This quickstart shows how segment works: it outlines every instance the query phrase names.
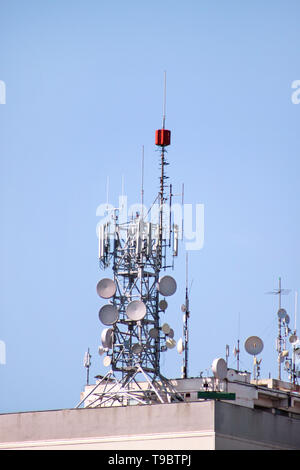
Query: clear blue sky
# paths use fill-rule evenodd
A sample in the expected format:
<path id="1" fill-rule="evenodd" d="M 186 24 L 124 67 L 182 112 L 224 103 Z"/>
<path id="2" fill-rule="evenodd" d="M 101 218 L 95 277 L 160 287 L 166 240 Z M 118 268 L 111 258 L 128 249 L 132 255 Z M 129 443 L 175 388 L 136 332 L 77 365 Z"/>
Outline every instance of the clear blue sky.
<path id="1" fill-rule="evenodd" d="M 284 287 L 293 289 L 283 302 L 294 324 L 294 291 L 300 289 L 299 218 L 300 185 L 299 140 L 300 105 L 291 103 L 292 82 L 300 78 L 299 55 L 300 36 L 299 23 L 300 5 L 298 1 L 155 1 L 52 1 L 0 1 L 0 79 L 6 83 L 6 105 L 0 105 L 0 339 L 6 343 L 6 365 L 0 365 L 0 412 L 7 412 L 75 407 L 86 379 L 82 357 L 89 346 L 92 356 L 91 376 L 107 372 L 97 351 L 102 327 L 97 316 L 102 300 L 96 295 L 96 284 L 103 275 L 97 262 L 96 213 L 97 206 L 106 201 L 106 177 L 110 178 L 110 200 L 115 204 L 121 191 L 121 179 L 124 174 L 125 192 L 130 203 L 139 202 L 141 149 L 145 147 L 145 202 L 150 205 L 158 189 L 158 161 L 154 143 L 154 131 L 161 126 L 163 83 L 163 70 L 167 71 L 167 126 L 172 132 L 168 171 L 175 192 L 185 183 L 185 203 L 203 203 L 205 208 L 205 242 L 202 250 L 190 252 L 191 308 L 190 331 L 190 376 L 209 370 L 214 357 L 224 357 L 226 344 L 230 346 L 229 366 L 237 366 L 232 351 L 239 336 L 241 343 L 241 368 L 252 372 L 252 358 L 244 351 L 243 344 L 247 336 L 260 335 L 264 342 L 261 376 L 277 376 L 275 341 L 277 333 L 277 298 L 264 293 L 277 287 L 279 275 Z M 170 301 L 164 320 L 172 325 L 177 340 L 182 333 L 182 313 L 179 306 L 184 302 L 185 272 L 184 244 L 173 275 L 179 284 L 177 292 Z M 161 355 L 162 371 L 167 377 L 179 377 L 182 358 L 175 349 Z"/>

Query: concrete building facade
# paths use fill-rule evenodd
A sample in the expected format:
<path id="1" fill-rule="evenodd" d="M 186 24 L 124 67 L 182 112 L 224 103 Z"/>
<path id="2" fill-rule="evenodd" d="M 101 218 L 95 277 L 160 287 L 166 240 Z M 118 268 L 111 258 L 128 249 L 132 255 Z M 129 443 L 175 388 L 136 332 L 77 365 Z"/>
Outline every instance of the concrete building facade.
<path id="1" fill-rule="evenodd" d="M 228 385 L 228 389 L 234 392 L 237 398 L 233 401 L 209 399 L 205 400 L 192 397 L 191 391 L 200 379 L 188 379 L 184 382 L 179 380 L 180 388 L 185 390 L 191 400 L 180 403 L 173 403 L 137 406 L 123 406 L 69 409 L 5 414 L 0 415 L 0 449 L 79 449 L 118 450 L 195 450 L 291 450 L 300 449 L 300 395 L 297 390 L 288 390 L 289 385 L 272 381 L 264 381 L 260 384 L 234 382 Z"/>

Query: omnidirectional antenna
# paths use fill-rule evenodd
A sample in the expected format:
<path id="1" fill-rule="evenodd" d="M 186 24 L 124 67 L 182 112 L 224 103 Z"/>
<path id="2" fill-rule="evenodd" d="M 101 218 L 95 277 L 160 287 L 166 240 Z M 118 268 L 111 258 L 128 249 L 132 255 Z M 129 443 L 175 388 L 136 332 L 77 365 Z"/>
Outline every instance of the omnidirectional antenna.
<path id="1" fill-rule="evenodd" d="M 91 356 L 89 351 L 89 347 L 86 353 L 85 352 L 84 361 L 84 366 L 87 370 L 87 377 L 86 384 L 89 385 L 89 369 L 91 365 L 91 360 L 90 362 Z"/>

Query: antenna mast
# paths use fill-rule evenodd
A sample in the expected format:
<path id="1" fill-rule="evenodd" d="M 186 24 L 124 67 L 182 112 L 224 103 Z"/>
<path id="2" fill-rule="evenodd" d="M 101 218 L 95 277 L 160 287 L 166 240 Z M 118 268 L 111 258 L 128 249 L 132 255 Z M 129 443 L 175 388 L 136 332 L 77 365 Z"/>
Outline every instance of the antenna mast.
<path id="1" fill-rule="evenodd" d="M 119 222 L 116 210 L 111 221 L 99 226 L 99 259 L 100 267 L 105 269 L 111 265 L 114 279 L 103 278 L 97 283 L 97 292 L 102 299 L 107 299 L 108 303 L 99 309 L 99 319 L 106 326 L 101 335 L 102 346 L 99 347 L 99 354 L 104 356 L 103 365 L 112 369 L 97 385 L 96 399 L 87 406 L 94 407 L 111 406 L 117 401 L 120 405 L 161 403 L 175 401 L 183 401 L 183 396 L 176 391 L 171 382 L 160 373 L 160 353 L 176 347 L 176 342 L 173 338 L 174 332 L 165 322 L 161 327 L 160 316 L 167 308 L 166 297 L 174 294 L 177 288 L 175 279 L 170 276 L 160 276 L 160 270 L 172 267 L 173 263 L 167 263 L 167 251 L 171 248 L 172 257 L 177 256 L 177 240 L 175 235 L 172 248 L 167 239 L 170 232 L 164 229 L 165 222 L 171 223 L 170 217 L 165 221 L 165 203 L 168 198 L 165 193 L 165 184 L 166 148 L 171 142 L 171 132 L 165 129 L 166 107 L 166 75 L 165 73 L 162 128 L 155 131 L 155 143 L 160 153 L 160 180 L 159 191 L 155 201 L 159 201 L 159 210 L 157 223 L 145 221 L 143 211 L 124 224 Z M 143 146 L 142 162 L 141 201 L 143 206 L 144 198 L 144 148 Z M 137 379 L 141 374 L 145 380 L 142 388 Z M 122 374 L 120 378 L 115 374 Z"/>
<path id="2" fill-rule="evenodd" d="M 278 380 L 281 380 L 281 364 L 284 357 L 283 355 L 283 351 L 284 339 L 282 335 L 282 319 L 286 324 L 286 319 L 288 318 L 287 313 L 285 309 L 281 308 L 281 295 L 283 294 L 284 295 L 289 293 L 291 289 L 282 289 L 281 284 L 281 277 L 279 277 L 279 282 L 278 289 L 275 290 L 270 292 L 266 292 L 269 294 L 278 295 L 278 302 L 279 300 L 277 316 L 278 314 L 278 329 L 277 344 L 276 349 L 278 353 L 278 358 L 277 356 L 278 364 Z"/>
<path id="3" fill-rule="evenodd" d="M 183 330 L 184 344 L 183 370 L 182 378 L 188 378 L 188 342 L 189 338 L 188 335 L 188 322 L 190 313 L 189 306 L 188 280 L 188 255 L 186 252 L 186 289 L 185 293 L 184 318 L 184 326 Z"/>

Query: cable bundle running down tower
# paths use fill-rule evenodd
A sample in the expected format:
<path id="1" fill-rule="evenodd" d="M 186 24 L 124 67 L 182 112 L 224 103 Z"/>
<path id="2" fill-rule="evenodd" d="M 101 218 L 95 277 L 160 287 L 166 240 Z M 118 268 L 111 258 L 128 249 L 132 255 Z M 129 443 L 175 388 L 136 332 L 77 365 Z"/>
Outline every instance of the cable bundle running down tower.
<path id="1" fill-rule="evenodd" d="M 164 94 L 163 126 L 155 134 L 155 143 L 160 153 L 160 183 L 159 192 L 154 202 L 158 201 L 158 217 L 156 223 L 147 221 L 142 211 L 136 214 L 135 218 L 124 223 L 119 222 L 118 209 L 114 210 L 110 220 L 99 227 L 99 261 L 101 269 L 112 268 L 113 279 L 105 278 L 100 280 L 97 285 L 97 291 L 100 297 L 108 302 L 99 310 L 99 319 L 106 326 L 101 335 L 102 346 L 99 347 L 99 353 L 103 358 L 103 364 L 111 369 L 89 393 L 97 397 L 87 406 L 94 407 L 120 405 L 162 403 L 174 401 L 183 401 L 182 397 L 173 387 L 170 381 L 160 373 L 160 353 L 175 347 L 174 332 L 167 323 L 161 324 L 160 314 L 167 309 L 166 297 L 174 294 L 177 288 L 175 279 L 168 275 L 160 276 L 162 270 L 173 267 L 178 251 L 179 228 L 172 221 L 171 201 L 172 195 L 172 186 L 168 196 L 166 189 L 166 147 L 170 145 L 171 132 L 165 129 L 165 92 Z M 168 262 L 168 252 L 171 251 L 172 263 Z M 166 231 L 166 217 L 169 227 Z M 138 381 L 138 377 L 142 377 L 142 381 Z M 86 396 L 78 406 L 88 397 Z M 116 373 L 122 377 L 117 378 Z"/>

